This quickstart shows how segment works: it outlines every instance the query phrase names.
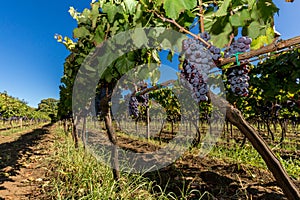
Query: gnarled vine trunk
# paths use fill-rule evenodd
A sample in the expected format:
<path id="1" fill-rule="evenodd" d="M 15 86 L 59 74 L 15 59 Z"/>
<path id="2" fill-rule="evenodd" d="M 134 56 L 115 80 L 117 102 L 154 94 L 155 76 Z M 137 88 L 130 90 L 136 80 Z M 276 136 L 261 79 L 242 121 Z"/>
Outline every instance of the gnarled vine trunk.
<path id="1" fill-rule="evenodd" d="M 226 115 L 227 119 L 241 131 L 249 140 L 253 146 L 259 153 L 262 157 L 266 163 L 268 168 L 272 173 L 276 180 L 278 184 L 282 189 L 287 198 L 291 200 L 300 200 L 300 193 L 295 185 L 288 175 L 286 171 L 281 164 L 267 144 L 265 143 L 263 139 L 256 131 L 244 118 L 239 110 L 235 108 L 231 105 L 224 99 L 220 98 L 212 93 L 211 98 L 215 105 L 223 109 L 226 108 Z"/>
<path id="2" fill-rule="evenodd" d="M 78 120 L 76 116 L 74 117 L 72 117 L 72 137 L 74 142 L 75 148 L 78 148 L 78 138 L 76 124 L 77 126 L 77 120 Z"/>
<path id="3" fill-rule="evenodd" d="M 110 112 L 108 112 L 105 117 L 105 124 L 108 136 L 110 141 L 113 145 L 111 155 L 111 163 L 112 167 L 114 179 L 117 181 L 120 179 L 120 174 L 119 165 L 118 154 L 117 137 L 116 137 L 114 129 L 112 125 L 112 121 L 111 117 Z"/>

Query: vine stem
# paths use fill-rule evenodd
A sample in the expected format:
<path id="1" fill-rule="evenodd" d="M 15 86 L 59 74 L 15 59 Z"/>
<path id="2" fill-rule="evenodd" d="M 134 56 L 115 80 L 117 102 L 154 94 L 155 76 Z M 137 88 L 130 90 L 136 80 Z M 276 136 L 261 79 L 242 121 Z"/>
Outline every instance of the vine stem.
<path id="1" fill-rule="evenodd" d="M 199 0 L 199 13 L 200 27 L 201 33 L 205 32 L 204 25 L 203 9 L 202 4 L 202 0 Z"/>
<path id="2" fill-rule="evenodd" d="M 153 91 L 161 88 L 161 86 L 167 86 L 174 83 L 175 82 L 177 81 L 175 80 L 169 80 L 160 84 L 158 84 L 152 87 L 145 89 L 140 92 L 137 91 L 133 93 L 133 96 L 136 95 L 134 96 L 138 95 L 142 95 L 151 91 Z"/>
<path id="3" fill-rule="evenodd" d="M 227 50 L 229 48 L 234 38 L 234 33 L 231 33 L 229 43 L 227 45 Z"/>
<path id="4" fill-rule="evenodd" d="M 210 44 L 200 37 L 200 36 L 193 33 L 189 31 L 176 22 L 174 19 L 169 19 L 163 16 L 162 16 L 155 11 L 151 10 L 153 11 L 150 10 L 150 12 L 152 12 L 158 17 L 162 20 L 173 24 L 178 27 L 180 31 L 190 35 L 199 40 L 207 46 L 208 49 L 211 45 L 212 44 Z"/>

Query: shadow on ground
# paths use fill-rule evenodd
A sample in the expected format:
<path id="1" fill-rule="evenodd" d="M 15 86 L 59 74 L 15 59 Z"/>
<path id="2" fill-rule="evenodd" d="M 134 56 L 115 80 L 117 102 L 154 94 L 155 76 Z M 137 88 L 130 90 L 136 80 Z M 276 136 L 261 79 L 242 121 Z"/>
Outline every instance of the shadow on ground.
<path id="1" fill-rule="evenodd" d="M 199 159 L 190 157 L 185 157 L 173 164 L 163 168 L 158 171 L 147 173 L 144 176 L 155 182 L 160 188 L 164 189 L 168 192 L 173 192 L 177 195 L 180 196 L 183 191 L 187 195 L 189 199 L 214 199 L 263 199 L 282 200 L 287 198 L 285 196 L 280 190 L 276 183 L 271 177 L 269 173 L 265 174 L 256 169 L 250 169 L 256 174 L 266 181 L 263 183 L 259 183 L 258 180 L 253 179 L 249 173 L 241 167 L 235 164 L 230 164 L 220 163 L 216 160 L 212 161 L 208 158 Z M 194 191 L 201 191 L 199 192 L 192 192 Z"/>
<path id="2" fill-rule="evenodd" d="M 49 133 L 48 132 L 45 128 L 51 126 L 51 124 L 47 124 L 49 125 L 46 125 L 41 128 L 35 129 L 31 132 L 22 135 L 16 140 L 12 142 L 8 142 L 0 144 L 0 185 L 7 181 L 12 181 L 11 177 L 9 176 L 14 176 L 18 174 L 18 172 L 23 165 L 24 164 L 20 163 L 20 158 L 25 157 L 25 158 L 35 154 L 31 148 L 32 147 L 38 144 L 45 134 Z M 6 188 L 0 186 L 0 190 L 5 190 Z"/>

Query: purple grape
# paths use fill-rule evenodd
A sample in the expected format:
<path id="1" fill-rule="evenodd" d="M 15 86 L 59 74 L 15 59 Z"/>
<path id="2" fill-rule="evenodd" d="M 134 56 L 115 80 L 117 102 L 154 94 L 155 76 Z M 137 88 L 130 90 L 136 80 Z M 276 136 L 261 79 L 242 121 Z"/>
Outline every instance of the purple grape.
<path id="1" fill-rule="evenodd" d="M 129 115 L 133 117 L 131 118 L 137 118 L 139 114 L 138 105 L 138 101 L 136 97 L 135 96 L 131 96 L 129 102 Z"/>
<path id="2" fill-rule="evenodd" d="M 250 78 L 248 77 L 249 67 L 245 64 L 240 65 L 242 66 L 238 66 L 234 68 L 229 69 L 227 72 L 228 83 L 230 84 L 231 91 L 236 95 L 243 96 L 247 96 L 249 92 L 248 90 L 249 84 L 248 82 Z"/>

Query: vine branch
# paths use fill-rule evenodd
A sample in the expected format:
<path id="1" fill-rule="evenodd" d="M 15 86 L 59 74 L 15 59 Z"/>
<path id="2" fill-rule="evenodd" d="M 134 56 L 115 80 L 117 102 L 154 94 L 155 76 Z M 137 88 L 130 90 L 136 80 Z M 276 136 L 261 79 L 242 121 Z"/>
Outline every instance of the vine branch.
<path id="1" fill-rule="evenodd" d="M 200 37 L 200 36 L 193 33 L 189 31 L 176 22 L 174 19 L 169 19 L 163 16 L 162 16 L 155 11 L 151 10 L 149 11 L 152 12 L 158 17 L 162 20 L 173 24 L 178 27 L 180 31 L 190 35 L 199 40 L 203 43 L 209 48 L 212 45 L 210 44 Z"/>
<path id="2" fill-rule="evenodd" d="M 238 59 L 240 60 L 244 60 L 255 57 L 260 55 L 279 50 L 290 47 L 294 45 L 300 44 L 300 36 L 296 36 L 296 37 L 278 42 L 273 43 L 256 50 L 254 50 L 238 55 Z M 219 66 L 219 67 L 232 62 L 235 62 L 235 57 L 231 58 L 220 59 L 218 64 L 217 62 L 217 66 Z"/>
<path id="3" fill-rule="evenodd" d="M 203 13 L 202 0 L 199 0 L 199 13 L 200 27 L 201 33 L 203 33 L 205 31 L 204 26 L 204 20 Z"/>
<path id="4" fill-rule="evenodd" d="M 160 84 L 158 84 L 152 87 L 148 88 L 145 89 L 139 92 L 138 91 L 133 93 L 133 96 L 140 95 L 142 95 L 151 91 L 153 91 L 159 89 L 163 86 L 167 86 L 174 83 L 175 82 L 177 81 L 175 80 L 169 80 Z"/>

